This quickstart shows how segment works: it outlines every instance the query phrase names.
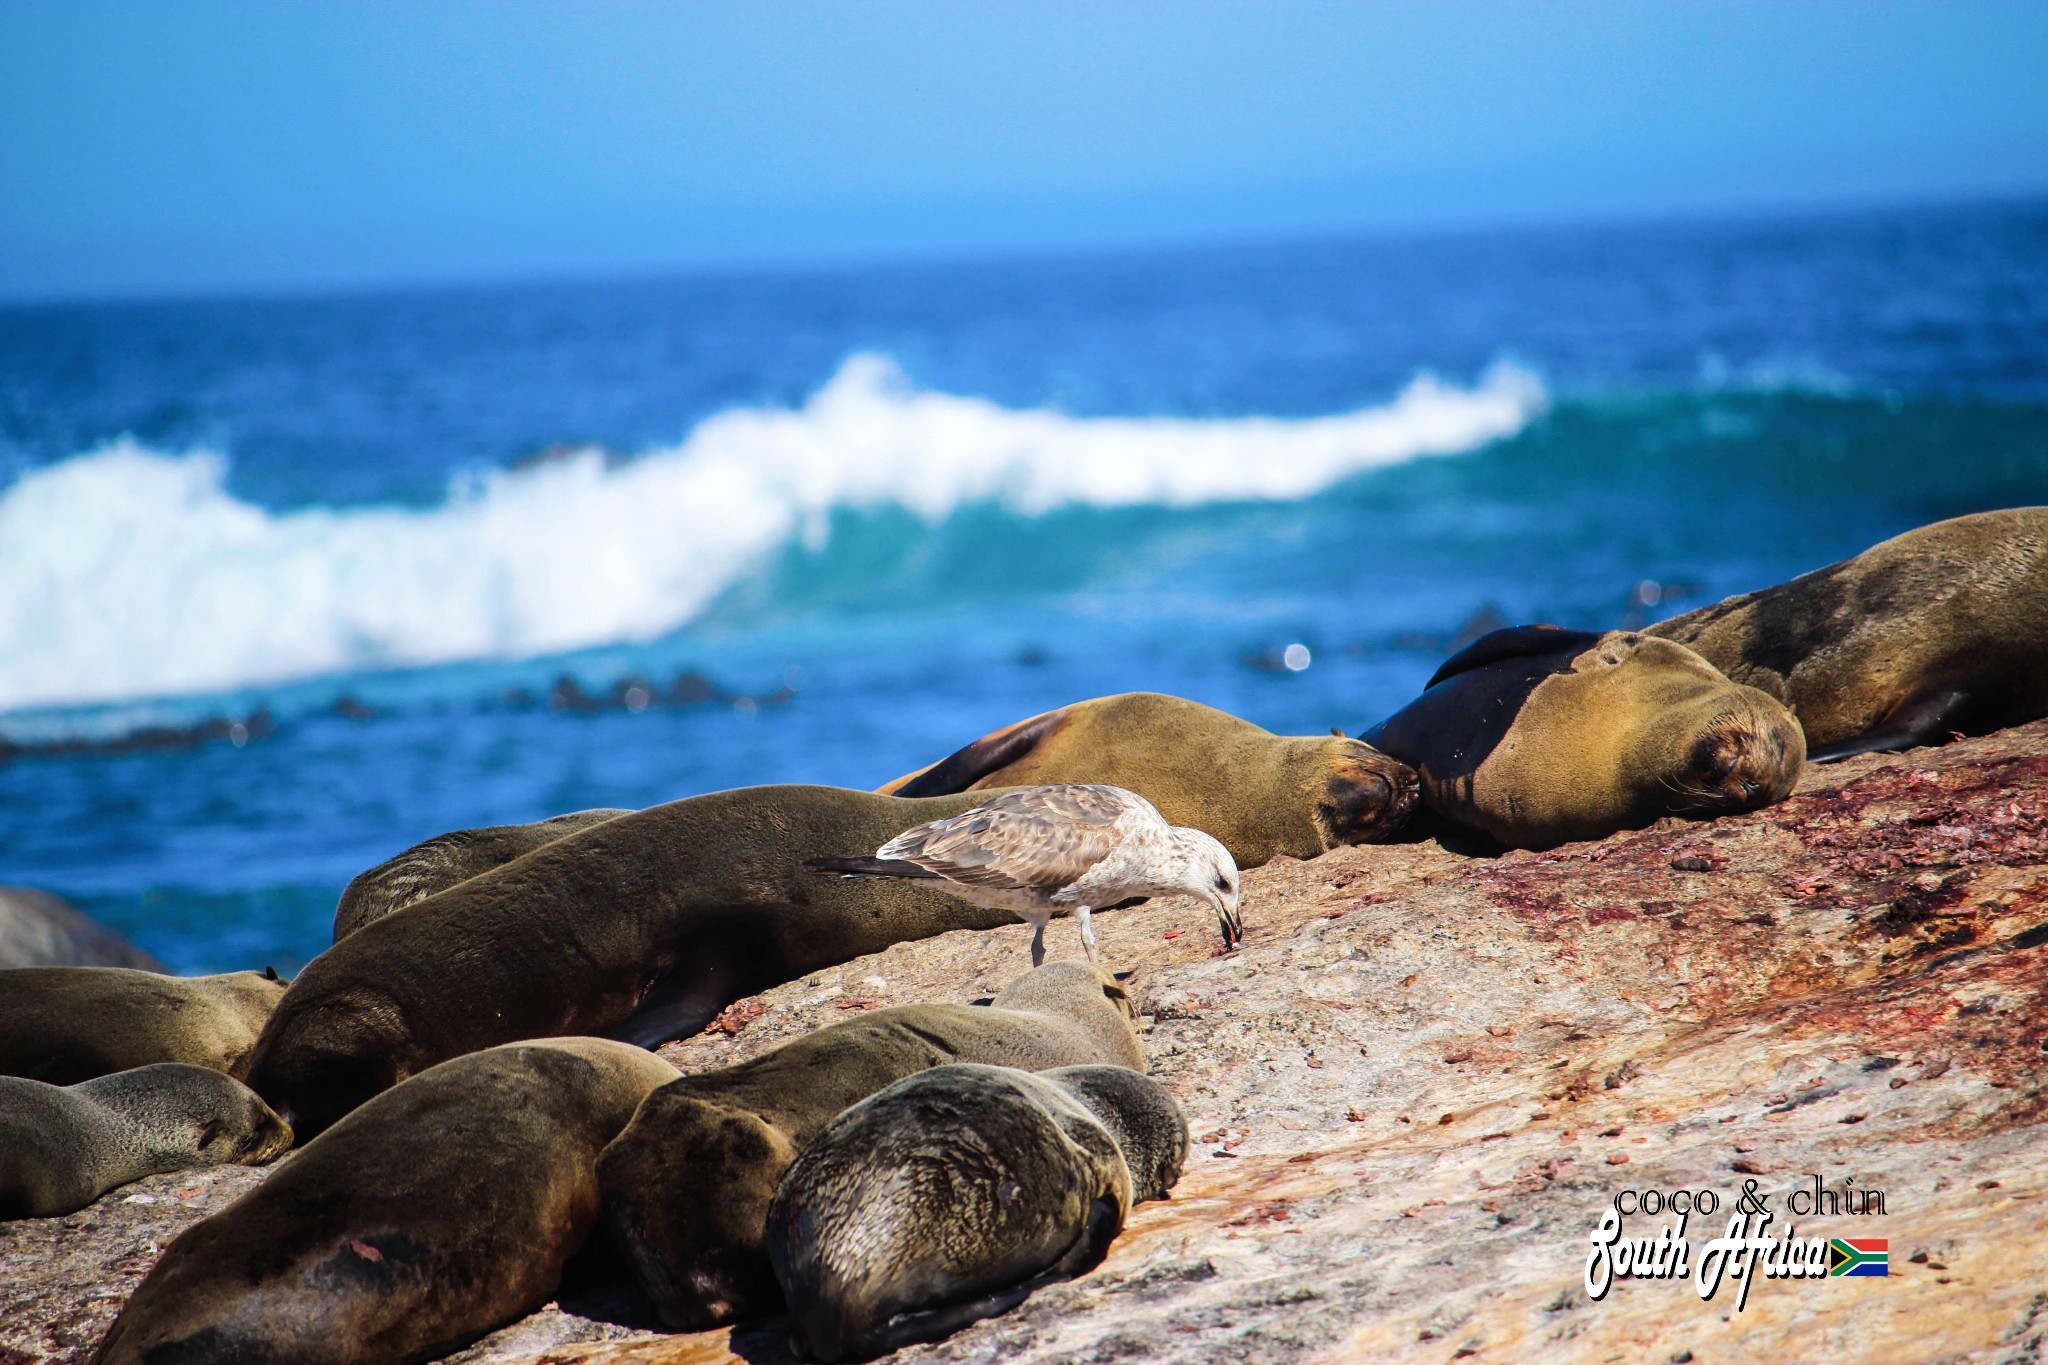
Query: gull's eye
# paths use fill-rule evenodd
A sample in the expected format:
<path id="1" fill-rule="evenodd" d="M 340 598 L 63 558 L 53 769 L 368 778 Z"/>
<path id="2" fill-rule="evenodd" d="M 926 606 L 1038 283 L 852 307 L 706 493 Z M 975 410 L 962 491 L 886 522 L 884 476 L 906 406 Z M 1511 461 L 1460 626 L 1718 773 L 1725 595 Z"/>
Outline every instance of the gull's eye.
<path id="1" fill-rule="evenodd" d="M 1216 884 L 1217 889 L 1226 891 L 1230 889 L 1228 879 L 1219 875 Z"/>

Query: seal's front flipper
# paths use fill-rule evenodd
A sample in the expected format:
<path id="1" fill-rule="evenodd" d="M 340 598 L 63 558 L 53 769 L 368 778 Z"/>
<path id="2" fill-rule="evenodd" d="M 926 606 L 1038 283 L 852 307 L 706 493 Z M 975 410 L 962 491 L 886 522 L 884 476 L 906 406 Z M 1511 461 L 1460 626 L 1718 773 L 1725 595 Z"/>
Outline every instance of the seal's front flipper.
<path id="1" fill-rule="evenodd" d="M 1025 720 L 974 741 L 906 782 L 893 793 L 900 797 L 913 798 L 952 794 L 967 791 L 975 782 L 1025 757 L 1054 730 L 1064 718 L 1066 707 Z"/>
<path id="2" fill-rule="evenodd" d="M 1940 689 L 1908 696 L 1894 707 L 1875 727 L 1864 735 L 1808 750 L 1808 762 L 1826 763 L 1865 753 L 1897 751 L 1940 742 L 1950 733 L 1961 728 L 1959 720 L 1970 700 L 1969 694 L 1960 690 Z"/>
<path id="3" fill-rule="evenodd" d="M 1543 624 L 1533 624 L 1499 629 L 1482 636 L 1446 659 L 1425 685 L 1425 690 L 1453 677 L 1488 664 L 1511 659 L 1545 657 L 1565 652 L 1574 657 L 1600 640 L 1600 634 Z"/>
<path id="4" fill-rule="evenodd" d="M 652 1050 L 661 1044 L 698 1033 L 738 996 L 737 975 L 722 963 L 677 972 L 657 980 L 646 990 L 633 1012 L 603 1036 Z"/>

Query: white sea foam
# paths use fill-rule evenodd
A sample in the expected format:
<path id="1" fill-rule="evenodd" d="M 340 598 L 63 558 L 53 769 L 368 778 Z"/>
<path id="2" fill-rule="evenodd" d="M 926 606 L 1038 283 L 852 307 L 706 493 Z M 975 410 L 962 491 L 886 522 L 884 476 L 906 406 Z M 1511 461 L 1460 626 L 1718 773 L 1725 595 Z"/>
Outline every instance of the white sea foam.
<path id="1" fill-rule="evenodd" d="M 915 389 L 886 358 L 859 354 L 798 410 L 737 409 L 702 421 L 680 444 L 617 463 L 593 450 L 463 483 L 431 510 L 363 506 L 273 513 L 227 492 L 218 453 L 161 454 L 124 441 L 24 475 L 0 495 L 0 709 L 213 691 L 366 668 L 533 655 L 657 636 L 684 624 L 793 537 L 820 545 L 834 509 L 899 505 L 935 522 L 965 504 L 996 501 L 1027 515 L 1067 505 L 1184 507 L 1216 501 L 1302 498 L 1354 473 L 1423 456 L 1461 452 L 1521 430 L 1546 401 L 1540 382 L 1523 370 L 1499 364 L 1470 389 L 1419 376 L 1388 404 L 1314 419 L 1079 418 Z"/>

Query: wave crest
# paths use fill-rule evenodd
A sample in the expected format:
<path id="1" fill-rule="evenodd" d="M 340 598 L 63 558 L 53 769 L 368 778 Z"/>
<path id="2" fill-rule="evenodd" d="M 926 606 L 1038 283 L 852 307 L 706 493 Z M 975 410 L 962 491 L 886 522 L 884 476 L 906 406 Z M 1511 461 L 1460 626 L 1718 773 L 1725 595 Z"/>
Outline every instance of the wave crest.
<path id="1" fill-rule="evenodd" d="M 274 512 L 231 495 L 218 453 L 160 454 L 125 440 L 24 475 L 0 496 L 0 710 L 208 692 L 360 669 L 529 656 L 656 637 L 691 622 L 717 596 L 795 536 L 821 545 L 833 509 L 900 505 L 933 522 L 968 504 L 995 502 L 1029 516 L 1067 505 L 1185 507 L 1218 501 L 1303 498 L 1356 473 L 1424 456 L 1461 452 L 1520 431 L 1547 401 L 1534 375 L 1501 363 L 1469 389 L 1420 375 L 1388 404 L 1315 419 L 1080 418 L 916 389 L 886 357 L 856 354 L 798 410 L 735 409 L 704 420 L 679 444 L 620 463 L 593 449 L 461 481 L 438 508 L 365 506 Z"/>

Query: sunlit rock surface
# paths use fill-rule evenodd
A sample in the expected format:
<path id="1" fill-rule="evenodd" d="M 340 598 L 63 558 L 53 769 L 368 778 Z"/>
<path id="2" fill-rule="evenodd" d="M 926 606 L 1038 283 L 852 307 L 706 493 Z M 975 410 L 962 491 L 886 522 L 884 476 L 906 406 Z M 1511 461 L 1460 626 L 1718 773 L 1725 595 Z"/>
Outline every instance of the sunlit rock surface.
<path id="1" fill-rule="evenodd" d="M 1793 800 L 1755 815 L 1480 861 L 1427 845 L 1354 849 L 1246 874 L 1246 947 L 1224 959 L 1205 910 L 1168 901 L 1097 917 L 1105 959 L 1133 973 L 1155 1071 L 1187 1107 L 1199 1141 L 1171 1201 L 1142 1206 L 1102 1267 L 939 1344 L 902 1353 L 918 1360 L 1688 1360 L 2036 1360 L 2048 1321 L 2048 761 L 2048 723 L 1945 747 L 1809 769 Z M 73 1216 L 0 1229 L 0 1361 L 82 1358 L 164 1240 L 262 1177 L 232 1170 L 151 1178 Z M 1599 1303 L 1583 1287 L 1591 1236 L 1618 1191 L 1713 1191 L 1719 1212 L 1687 1219 L 1692 1266 L 1725 1227 L 1745 1186 L 1769 1201 L 1769 1235 L 1887 1240 L 1889 1276 L 1798 1279 L 1727 1280 L 1704 1302 L 1691 1278 L 1617 1280 Z M 774 990 L 665 1054 L 689 1070 L 721 1065 L 870 1005 L 983 997 L 1028 966 L 1028 927 L 910 944 Z M 630 1294 L 575 1297 L 484 1339 L 457 1360 L 610 1364 L 782 1359 L 780 1326 L 662 1336 Z M 1884 1213 L 1788 1216 L 1788 1193 L 1881 1191 Z M 1655 1237 L 1673 1216 L 1628 1218 L 1626 1236 Z M 1051 955 L 1079 956 L 1076 930 L 1056 922 Z"/>

